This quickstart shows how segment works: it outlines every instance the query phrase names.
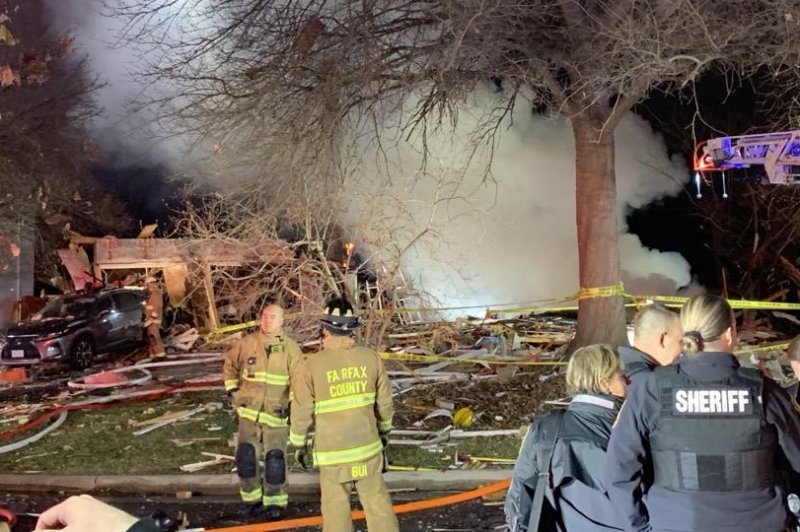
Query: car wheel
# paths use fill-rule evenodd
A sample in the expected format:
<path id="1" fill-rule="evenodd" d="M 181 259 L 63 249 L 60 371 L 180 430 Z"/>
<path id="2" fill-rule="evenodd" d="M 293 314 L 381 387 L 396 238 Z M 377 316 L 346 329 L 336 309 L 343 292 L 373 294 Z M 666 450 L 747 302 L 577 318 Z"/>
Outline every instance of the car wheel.
<path id="1" fill-rule="evenodd" d="M 85 369 L 91 365 L 95 355 L 95 346 L 90 336 L 82 336 L 77 338 L 73 344 L 71 352 L 68 361 L 69 363 L 74 369 L 81 370 Z"/>

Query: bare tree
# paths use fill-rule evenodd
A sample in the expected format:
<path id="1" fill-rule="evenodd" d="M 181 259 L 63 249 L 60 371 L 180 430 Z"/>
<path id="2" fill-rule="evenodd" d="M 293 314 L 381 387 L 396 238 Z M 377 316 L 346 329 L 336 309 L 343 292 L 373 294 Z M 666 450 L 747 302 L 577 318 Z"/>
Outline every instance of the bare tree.
<path id="1" fill-rule="evenodd" d="M 800 2 L 796 0 L 732 0 L 723 5 L 713 0 L 426 0 L 282 0 L 229 0 L 217 3 L 204 0 L 123 0 L 123 12 L 131 17 L 130 36 L 154 46 L 168 43 L 168 54 L 147 73 L 170 81 L 176 92 L 165 99 L 174 105 L 164 115 L 198 129 L 220 144 L 233 143 L 261 154 L 273 151 L 275 133 L 292 140 L 294 156 L 329 164 L 343 140 L 371 125 L 377 133 L 388 116 L 403 116 L 402 126 L 425 139 L 437 130 L 447 130 L 459 120 L 459 105 L 481 84 L 494 84 L 502 98 L 473 134 L 477 144 L 493 147 L 498 126 L 516 104 L 552 108 L 570 119 L 576 148 L 576 194 L 579 255 L 579 283 L 582 288 L 613 287 L 620 281 L 614 164 L 614 129 L 622 116 L 651 91 L 683 87 L 712 67 L 745 77 L 761 68 L 795 76 L 800 52 Z M 573 346 L 596 342 L 625 343 L 623 298 L 611 289 L 605 296 L 580 299 L 578 332 Z"/>
<path id="2" fill-rule="evenodd" d="M 0 0 L 0 182 L 3 192 L 0 198 L 0 231 L 3 235 L 22 226 L 22 238 L 34 240 L 36 276 L 45 279 L 57 273 L 60 262 L 54 250 L 64 244 L 62 230 L 66 224 L 78 232 L 101 233 L 122 231 L 132 225 L 121 204 L 110 197 L 90 176 L 90 167 L 95 162 L 96 150 L 86 131 L 87 121 L 94 113 L 90 94 L 97 84 L 88 74 L 84 58 L 75 52 L 75 41 L 49 19 L 45 3 L 41 0 Z M 0 268 L 8 263 L 0 256 Z M 0 244 L 0 251 L 7 249 Z"/>

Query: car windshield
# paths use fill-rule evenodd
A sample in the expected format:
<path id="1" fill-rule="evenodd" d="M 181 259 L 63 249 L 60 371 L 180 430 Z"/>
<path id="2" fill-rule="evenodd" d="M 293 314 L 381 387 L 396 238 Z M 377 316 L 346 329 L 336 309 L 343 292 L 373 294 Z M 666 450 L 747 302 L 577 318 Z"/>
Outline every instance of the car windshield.
<path id="1" fill-rule="evenodd" d="M 58 318 L 77 318 L 87 316 L 95 299 L 87 298 L 57 298 L 49 302 L 38 312 L 31 317 L 32 321 L 40 321 L 45 319 Z"/>

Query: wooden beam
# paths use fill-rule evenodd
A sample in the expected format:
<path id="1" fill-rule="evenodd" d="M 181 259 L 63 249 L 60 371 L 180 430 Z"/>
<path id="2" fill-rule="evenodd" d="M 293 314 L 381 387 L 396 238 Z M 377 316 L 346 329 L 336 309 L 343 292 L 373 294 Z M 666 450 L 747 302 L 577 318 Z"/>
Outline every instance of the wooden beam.
<path id="1" fill-rule="evenodd" d="M 208 304 L 209 329 L 213 330 L 219 328 L 219 318 L 216 306 L 215 297 L 211 275 L 211 269 L 209 265 L 205 265 L 203 271 L 203 278 Z"/>

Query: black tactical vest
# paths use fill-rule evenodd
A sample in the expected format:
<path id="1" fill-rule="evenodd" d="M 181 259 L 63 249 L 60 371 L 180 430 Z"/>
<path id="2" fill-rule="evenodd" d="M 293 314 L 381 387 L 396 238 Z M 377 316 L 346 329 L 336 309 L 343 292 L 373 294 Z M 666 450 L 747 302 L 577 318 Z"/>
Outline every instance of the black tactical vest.
<path id="1" fill-rule="evenodd" d="M 695 381 L 680 371 L 679 365 L 656 368 L 655 373 L 660 395 L 660 419 L 650 435 L 650 444 L 654 469 L 654 485 L 666 488 L 687 491 L 750 491 L 774 486 L 774 459 L 777 449 L 775 430 L 765 422 L 762 400 L 763 377 L 756 369 L 738 368 L 724 379 L 713 381 Z"/>

